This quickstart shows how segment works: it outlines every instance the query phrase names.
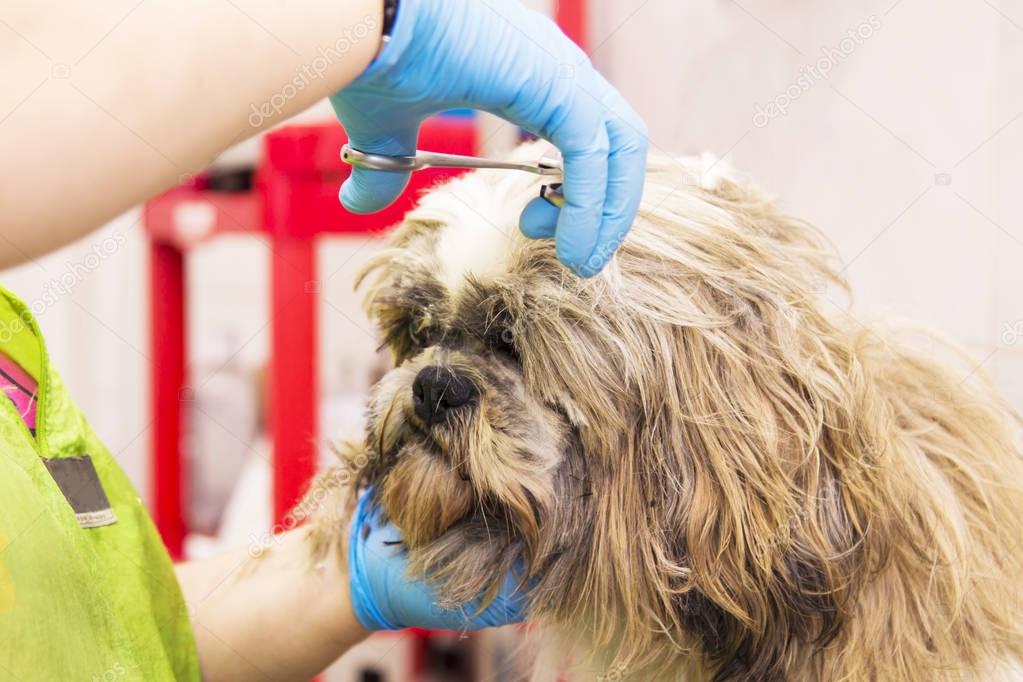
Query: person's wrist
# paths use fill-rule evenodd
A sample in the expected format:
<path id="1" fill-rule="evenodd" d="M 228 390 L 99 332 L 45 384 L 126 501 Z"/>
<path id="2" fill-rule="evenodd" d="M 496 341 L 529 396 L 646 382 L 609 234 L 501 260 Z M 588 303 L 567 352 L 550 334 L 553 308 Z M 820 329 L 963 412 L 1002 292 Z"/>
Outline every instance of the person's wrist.
<path id="1" fill-rule="evenodd" d="M 309 526 L 288 535 L 286 551 L 289 565 L 294 566 L 298 578 L 291 578 L 292 583 L 300 579 L 308 581 L 309 588 L 304 591 L 306 601 L 301 610 L 312 631 L 326 643 L 325 647 L 333 648 L 337 655 L 369 636 L 373 632 L 358 620 L 348 587 L 350 576 L 342 561 L 342 548 L 336 544 L 330 548 L 326 555 L 311 568 L 308 563 L 309 543 Z M 324 594 L 324 588 L 332 588 L 329 595 Z"/>
<path id="2" fill-rule="evenodd" d="M 343 559 L 340 555 L 342 549 L 335 545 L 326 559 L 329 575 L 339 587 L 341 591 L 341 598 L 339 607 L 332 613 L 330 631 L 339 632 L 339 636 L 356 638 L 360 640 L 369 635 L 373 630 L 369 628 L 358 618 L 350 589 L 351 572 L 344 569 Z"/>

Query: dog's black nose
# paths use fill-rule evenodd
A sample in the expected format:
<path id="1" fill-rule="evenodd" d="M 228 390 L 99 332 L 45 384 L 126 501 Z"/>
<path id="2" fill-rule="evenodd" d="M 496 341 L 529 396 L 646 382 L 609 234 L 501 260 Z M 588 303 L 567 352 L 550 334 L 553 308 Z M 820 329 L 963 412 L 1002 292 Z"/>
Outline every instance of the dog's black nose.
<path id="1" fill-rule="evenodd" d="M 479 394 L 471 379 L 447 367 L 435 366 L 427 366 L 418 373 L 412 385 L 413 404 L 416 415 L 428 426 L 441 422 L 451 412 L 470 403 Z"/>

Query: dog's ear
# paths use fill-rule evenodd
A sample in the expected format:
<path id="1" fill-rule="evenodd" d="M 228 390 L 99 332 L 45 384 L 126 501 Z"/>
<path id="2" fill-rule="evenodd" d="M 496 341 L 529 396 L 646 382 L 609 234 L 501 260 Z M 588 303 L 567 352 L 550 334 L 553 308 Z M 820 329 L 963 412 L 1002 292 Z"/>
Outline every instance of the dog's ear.
<path id="1" fill-rule="evenodd" d="M 544 370 L 579 388 L 571 393 L 591 422 L 580 430 L 599 490 L 594 545 L 613 574 L 597 565 L 590 570 L 609 588 L 596 597 L 623 610 L 602 626 L 606 638 L 638 651 L 647 631 L 667 632 L 674 640 L 703 652 L 711 665 L 739 665 L 753 680 L 776 677 L 796 643 L 826 644 L 839 630 L 865 566 L 881 564 L 886 547 L 867 538 L 869 519 L 883 518 L 890 500 L 879 499 L 865 483 L 852 491 L 842 480 L 856 466 L 861 480 L 873 476 L 863 457 L 881 442 L 883 418 L 871 411 L 854 342 L 821 314 L 814 296 L 833 274 L 822 249 L 804 228 L 775 213 L 762 196 L 722 180 L 713 192 L 688 193 L 645 212 L 602 280 L 589 284 L 594 311 L 551 327 L 541 342 L 585 348 Z"/>
<path id="2" fill-rule="evenodd" d="M 797 646 L 824 646 L 840 631 L 861 580 L 884 562 L 887 534 L 870 524 L 882 523 L 895 501 L 883 496 L 873 469 L 884 454 L 878 447 L 882 417 L 865 407 L 864 387 L 853 382 L 843 387 L 832 380 L 834 376 L 858 376 L 863 372 L 852 349 L 827 348 L 828 361 L 842 364 L 820 372 L 778 348 L 777 320 L 737 320 L 732 327 L 700 328 L 656 325 L 647 331 L 662 349 L 661 366 L 672 368 L 672 381 L 657 380 L 653 371 L 644 390 L 651 403 L 631 415 L 630 436 L 615 441 L 594 474 L 600 491 L 595 542 L 617 574 L 604 577 L 622 590 L 609 589 L 602 598 L 619 601 L 624 614 L 645 614 L 645 622 L 626 621 L 625 639 L 642 640 L 642 629 L 665 629 L 676 639 L 698 648 L 712 665 L 738 665 L 751 680 L 776 678 Z M 833 332 L 821 328 L 822 338 L 834 338 Z"/>

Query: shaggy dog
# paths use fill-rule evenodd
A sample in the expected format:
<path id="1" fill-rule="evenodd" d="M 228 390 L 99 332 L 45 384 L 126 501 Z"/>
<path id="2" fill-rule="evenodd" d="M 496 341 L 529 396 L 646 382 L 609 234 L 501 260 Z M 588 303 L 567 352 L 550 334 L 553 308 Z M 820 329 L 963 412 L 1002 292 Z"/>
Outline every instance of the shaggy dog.
<path id="1" fill-rule="evenodd" d="M 844 284 L 813 230 L 779 212 L 767 197 L 749 184 L 708 172 L 715 164 L 659 158 L 650 162 L 643 205 L 631 232 L 599 277 L 580 280 L 558 263 L 551 240 L 531 241 L 518 234 L 517 216 L 541 182 L 524 174 L 484 171 L 463 176 L 428 193 L 359 278 L 370 285 L 365 303 L 396 363 L 374 389 L 366 442 L 343 447 L 344 467 L 324 480 L 347 482 L 344 506 L 351 508 L 352 489 L 372 484 L 387 515 L 404 534 L 412 573 L 435 580 L 445 600 L 454 605 L 493 591 L 518 559 L 533 621 L 561 633 L 584 663 L 581 678 L 620 676 L 638 680 L 904 680 L 989 679 L 1023 655 L 1023 470 L 1018 417 L 972 367 L 941 360 L 903 343 L 892 332 L 866 327 L 824 294 Z M 348 529 L 343 514 L 324 514 L 315 534 L 320 544 L 343 541 Z M 519 154 L 538 159 L 544 150 L 530 145 Z"/>

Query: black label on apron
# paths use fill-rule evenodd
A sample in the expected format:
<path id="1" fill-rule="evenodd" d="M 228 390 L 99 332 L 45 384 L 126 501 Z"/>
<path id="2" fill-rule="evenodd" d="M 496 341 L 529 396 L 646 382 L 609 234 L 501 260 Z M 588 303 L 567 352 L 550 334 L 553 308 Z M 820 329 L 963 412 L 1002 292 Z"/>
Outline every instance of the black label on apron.
<path id="1" fill-rule="evenodd" d="M 90 457 L 87 455 L 79 457 L 41 459 L 75 513 L 81 528 L 89 528 L 110 525 L 117 521 L 98 475 Z"/>

